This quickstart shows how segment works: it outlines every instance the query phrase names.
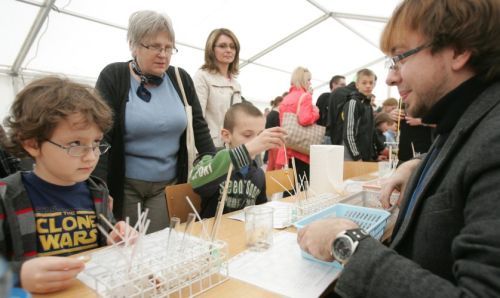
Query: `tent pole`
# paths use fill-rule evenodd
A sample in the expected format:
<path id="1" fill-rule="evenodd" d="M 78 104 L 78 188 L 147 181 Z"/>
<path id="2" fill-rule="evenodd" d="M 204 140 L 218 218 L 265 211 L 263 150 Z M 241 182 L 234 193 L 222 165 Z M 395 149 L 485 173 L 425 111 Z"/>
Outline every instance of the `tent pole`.
<path id="1" fill-rule="evenodd" d="M 46 0 L 44 4 L 40 9 L 37 16 L 34 21 L 28 34 L 25 39 L 21 48 L 11 68 L 11 75 L 16 76 L 19 74 L 19 70 L 26 57 L 42 26 L 46 20 L 50 11 L 52 6 L 56 0 Z"/>
<path id="2" fill-rule="evenodd" d="M 239 65 L 240 69 L 245 66 L 251 63 L 277 48 L 298 36 L 303 33 L 319 24 L 329 18 L 329 16 L 327 15 L 323 15 L 310 23 L 302 27 L 301 28 L 282 39 L 265 49 L 253 56 L 248 59 L 244 62 Z"/>

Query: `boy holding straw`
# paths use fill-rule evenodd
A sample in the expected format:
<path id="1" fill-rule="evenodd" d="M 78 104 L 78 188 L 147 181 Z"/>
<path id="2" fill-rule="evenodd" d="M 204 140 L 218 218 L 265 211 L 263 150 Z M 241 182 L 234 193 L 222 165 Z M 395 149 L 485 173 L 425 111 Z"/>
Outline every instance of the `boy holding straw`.
<path id="1" fill-rule="evenodd" d="M 213 217 L 216 213 L 217 205 L 222 196 L 225 183 L 225 179 L 231 163 L 234 169 L 229 181 L 227 197 L 224 206 L 224 213 L 241 209 L 247 206 L 268 202 L 265 192 L 265 175 L 263 170 L 257 167 L 254 161 L 255 156 L 267 150 L 282 147 L 284 143 L 285 131 L 280 127 L 265 129 L 265 118 L 260 110 L 248 102 L 234 104 L 226 113 L 220 137 L 229 148 L 220 151 L 214 155 L 209 154 L 199 157 L 189 177 L 194 190 L 202 197 L 200 217 L 205 218 Z"/>
<path id="2" fill-rule="evenodd" d="M 35 160 L 35 169 L 29 172 L 18 172 L 0 180 L 0 251 L 9 261 L 13 271 L 19 275 L 21 286 L 30 292 L 47 293 L 62 290 L 72 285 L 77 275 L 85 266 L 83 260 L 62 257 L 109 244 L 120 239 L 128 229 L 124 222 L 117 223 L 108 239 L 98 232 L 97 224 L 105 225 L 100 221 L 106 218 L 112 222 L 111 200 L 105 183 L 98 179 L 90 176 L 101 154 L 105 153 L 110 146 L 102 142 L 103 133 L 111 127 L 112 117 L 110 109 L 91 88 L 57 77 L 46 77 L 34 81 L 25 87 L 17 96 L 12 106 L 7 122 L 9 141 L 7 149 L 19 156 L 28 155 Z"/>

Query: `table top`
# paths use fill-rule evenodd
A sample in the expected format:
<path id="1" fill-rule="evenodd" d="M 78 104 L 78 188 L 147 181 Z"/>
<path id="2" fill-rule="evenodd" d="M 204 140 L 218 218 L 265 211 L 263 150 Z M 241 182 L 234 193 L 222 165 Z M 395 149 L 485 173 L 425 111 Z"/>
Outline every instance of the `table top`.
<path id="1" fill-rule="evenodd" d="M 197 297 L 282 297 L 275 293 L 267 291 L 258 287 L 235 279 L 230 278 L 221 284 L 212 288 L 201 294 Z M 246 244 L 244 222 L 228 218 L 234 213 L 229 213 L 223 215 L 217 237 L 219 239 L 227 242 L 229 257 L 230 258 L 242 252 L 246 249 Z M 38 298 L 53 297 L 59 298 L 62 297 L 96 297 L 96 293 L 77 279 L 73 286 L 63 291 L 44 295 L 38 294 L 32 296 Z M 197 236 L 201 230 L 201 224 L 197 222 L 193 225 L 192 234 Z M 210 232 L 212 227 L 214 218 L 205 220 L 206 226 Z M 392 226 L 387 226 L 383 239 L 387 239 L 392 231 Z M 285 229 L 284 230 L 295 233 L 296 229 L 292 226 Z M 284 200 L 289 201 L 293 200 L 291 197 Z M 275 232 L 279 232 L 283 230 L 275 230 Z"/>
<path id="2" fill-rule="evenodd" d="M 263 297 L 281 297 L 281 296 L 241 281 L 230 278 L 223 283 L 208 290 L 196 297 Z M 228 243 L 228 248 L 229 258 L 233 257 L 246 249 L 245 238 L 245 233 L 244 222 L 239 221 L 227 218 L 234 213 L 223 214 L 218 233 L 217 238 Z M 52 297 L 50 298 L 75 297 L 83 298 L 90 297 L 96 297 L 96 293 L 77 279 L 73 286 L 63 291 L 44 295 L 40 294 L 33 295 L 33 297 L 39 298 Z M 193 226 L 192 233 L 197 236 L 201 230 L 201 224 L 197 222 Z M 210 231 L 213 224 L 213 218 L 205 220 L 207 229 Z M 296 232 L 295 227 L 288 227 L 285 231 Z"/>

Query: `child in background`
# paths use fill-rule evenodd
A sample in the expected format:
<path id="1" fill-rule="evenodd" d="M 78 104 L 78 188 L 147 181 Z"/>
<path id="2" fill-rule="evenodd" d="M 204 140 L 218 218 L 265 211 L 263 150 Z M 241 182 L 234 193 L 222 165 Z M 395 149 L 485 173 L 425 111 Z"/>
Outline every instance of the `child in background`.
<path id="1" fill-rule="evenodd" d="M 388 148 L 386 145 L 387 140 L 384 134 L 389 130 L 389 127 L 394 126 L 395 122 L 388 113 L 382 112 L 375 117 L 375 139 L 374 141 L 375 151 L 378 152 L 377 160 L 384 160 L 388 159 Z"/>
<path id="2" fill-rule="evenodd" d="M 93 177 L 89 177 L 101 155 L 109 149 L 109 145 L 102 143 L 103 133 L 111 127 L 112 117 L 110 109 L 91 88 L 58 77 L 46 77 L 32 82 L 18 94 L 11 108 L 7 123 L 9 137 L 7 149 L 18 156 L 29 155 L 35 160 L 35 169 L 31 172 L 18 172 L 0 180 L 0 251 L 4 257 L 8 259 L 14 272 L 19 274 L 21 286 L 30 292 L 41 293 L 48 293 L 68 288 L 75 280 L 78 273 L 84 269 L 83 261 L 73 258 L 62 257 L 88 250 L 108 244 L 106 239 L 97 229 L 97 223 L 105 226 L 100 218 L 101 214 L 112 222 L 111 204 L 105 183 Z M 123 235 L 128 226 L 123 222 L 118 222 L 115 227 Z M 113 241 L 119 241 L 120 236 L 113 232 L 110 236 Z"/>
<path id="3" fill-rule="evenodd" d="M 392 119 L 392 117 L 391 116 L 392 124 L 388 125 L 388 127 L 384 134 L 387 143 L 388 142 L 394 143 L 396 142 L 397 126 L 397 122 Z"/>
<path id="4" fill-rule="evenodd" d="M 374 150 L 374 125 L 373 111 L 371 103 L 372 92 L 376 84 L 377 78 L 374 72 L 368 69 L 360 69 L 356 75 L 356 91 L 348 95 L 348 101 L 344 104 L 342 113 L 343 125 L 343 134 L 344 156 L 344 160 L 365 161 L 374 161 L 377 154 Z"/>
<path id="5" fill-rule="evenodd" d="M 230 164 L 234 164 L 224 208 L 224 213 L 241 209 L 247 206 L 268 202 L 265 191 L 265 175 L 262 169 L 258 168 L 253 161 L 256 155 L 266 150 L 283 146 L 285 133 L 281 127 L 276 127 L 265 129 L 265 119 L 261 111 L 250 103 L 244 102 L 232 105 L 225 115 L 221 137 L 223 141 L 230 149 L 224 149 L 213 155 L 205 155 L 200 157 L 194 166 L 190 176 L 190 181 L 194 190 L 202 197 L 200 217 L 206 218 L 213 217 L 216 211 L 218 202 L 222 197 L 226 177 Z"/>

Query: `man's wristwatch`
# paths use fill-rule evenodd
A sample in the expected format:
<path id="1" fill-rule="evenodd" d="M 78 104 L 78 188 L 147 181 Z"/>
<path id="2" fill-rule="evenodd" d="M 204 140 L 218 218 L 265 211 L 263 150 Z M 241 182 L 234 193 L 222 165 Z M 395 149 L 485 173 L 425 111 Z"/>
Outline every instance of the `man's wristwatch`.
<path id="1" fill-rule="evenodd" d="M 342 264 L 345 265 L 349 259 L 354 253 L 360 241 L 368 237 L 369 237 L 369 233 L 360 228 L 342 231 L 338 234 L 335 239 L 332 245 L 331 253 L 334 258 Z"/>

